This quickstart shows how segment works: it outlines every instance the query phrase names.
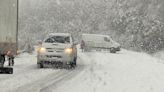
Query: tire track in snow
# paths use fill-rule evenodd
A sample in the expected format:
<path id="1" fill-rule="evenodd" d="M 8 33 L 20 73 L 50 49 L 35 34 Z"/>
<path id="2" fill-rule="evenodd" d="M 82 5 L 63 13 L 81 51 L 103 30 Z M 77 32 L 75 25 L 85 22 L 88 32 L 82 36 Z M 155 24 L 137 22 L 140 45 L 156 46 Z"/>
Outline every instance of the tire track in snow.
<path id="1" fill-rule="evenodd" d="M 20 87 L 13 91 L 14 92 L 48 92 L 46 91 L 42 91 L 44 90 L 51 86 L 51 85 L 55 85 L 55 84 L 63 82 L 71 78 L 74 78 L 72 77 L 79 73 L 79 71 L 75 70 L 62 70 L 57 72 L 56 72 L 48 75 L 38 80 L 32 82 L 28 84 L 26 84 Z M 80 68 L 80 70 L 83 69 L 83 66 L 78 66 L 80 67 L 75 68 L 79 70 Z"/>
<path id="2" fill-rule="evenodd" d="M 11 92 L 48 92 L 44 90 L 50 89 L 48 88 L 50 87 L 54 87 L 54 85 L 59 85 L 57 84 L 62 83 L 72 78 L 77 75 L 82 71 L 84 70 L 85 66 L 82 64 L 78 64 L 78 66 L 73 70 L 68 70 L 62 69 L 54 73 L 52 73 L 44 77 L 30 83 L 24 85 L 18 88 L 15 88 L 15 90 Z M 78 62 L 81 62 L 82 59 L 79 57 L 78 58 Z"/>
<path id="3" fill-rule="evenodd" d="M 64 76 L 60 77 L 56 80 L 52 81 L 49 85 L 46 86 L 39 90 L 41 91 L 38 92 L 52 92 L 51 88 L 52 89 L 54 90 L 54 89 L 58 87 L 56 86 L 59 86 L 65 82 L 70 80 L 76 76 L 76 75 L 80 74 L 80 71 L 81 73 L 84 69 L 84 66 L 78 66 L 80 67 L 76 68 L 78 70 L 74 70 Z"/>
<path id="4" fill-rule="evenodd" d="M 51 84 L 42 88 L 40 91 L 41 92 L 54 92 L 56 88 L 57 90 L 58 86 L 59 88 L 61 84 L 61 87 L 63 83 L 64 84 L 66 82 L 72 81 L 73 79 L 74 78 L 83 72 L 87 70 L 89 70 L 90 66 L 89 64 L 90 61 L 89 56 L 91 56 L 91 54 L 87 53 L 88 54 L 84 53 L 86 54 L 82 53 L 79 53 L 78 57 L 79 61 L 78 63 L 80 64 L 77 64 L 81 66 L 79 67 L 78 68 L 73 71 L 75 72 L 70 73 L 69 76 L 64 77 L 58 80 L 56 80 Z M 87 59 L 84 57 L 89 57 Z M 84 63 L 84 62 L 88 62 L 88 63 Z"/>

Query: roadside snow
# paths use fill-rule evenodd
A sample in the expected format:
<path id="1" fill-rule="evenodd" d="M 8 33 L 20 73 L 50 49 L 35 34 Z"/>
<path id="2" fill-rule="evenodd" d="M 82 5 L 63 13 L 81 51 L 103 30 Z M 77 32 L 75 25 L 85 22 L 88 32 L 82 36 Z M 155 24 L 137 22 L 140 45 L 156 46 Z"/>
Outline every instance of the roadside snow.
<path id="1" fill-rule="evenodd" d="M 97 52 L 81 53 L 79 51 L 79 55 L 82 59 L 83 57 L 83 62 L 86 64 L 87 68 L 77 76 L 73 78 L 65 83 L 57 87 L 49 89 L 49 92 L 163 92 L 164 90 L 163 86 L 164 84 L 164 65 L 158 62 L 160 61 L 148 55 L 143 53 L 138 53 L 125 50 L 122 50 L 122 51 L 116 54 L 112 54 L 105 52 L 100 52 L 102 53 Z M 42 92 L 46 92 L 48 91 L 44 91 Z"/>
<path id="2" fill-rule="evenodd" d="M 164 61 L 164 50 L 162 50 L 152 55 L 155 56 L 156 58 L 163 59 Z M 164 63 L 164 62 L 163 61 L 163 63 Z"/>

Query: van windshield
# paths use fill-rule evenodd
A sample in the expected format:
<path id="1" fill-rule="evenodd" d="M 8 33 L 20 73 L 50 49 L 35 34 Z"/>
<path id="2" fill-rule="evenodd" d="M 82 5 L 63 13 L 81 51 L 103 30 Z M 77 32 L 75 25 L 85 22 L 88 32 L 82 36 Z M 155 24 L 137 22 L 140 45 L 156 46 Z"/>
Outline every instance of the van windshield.
<path id="1" fill-rule="evenodd" d="M 70 43 L 70 37 L 68 36 L 54 36 L 47 38 L 45 41 L 45 43 L 64 43 L 65 44 Z"/>
<path id="2" fill-rule="evenodd" d="M 104 37 L 104 41 L 109 42 L 110 42 L 110 38 L 106 37 Z"/>

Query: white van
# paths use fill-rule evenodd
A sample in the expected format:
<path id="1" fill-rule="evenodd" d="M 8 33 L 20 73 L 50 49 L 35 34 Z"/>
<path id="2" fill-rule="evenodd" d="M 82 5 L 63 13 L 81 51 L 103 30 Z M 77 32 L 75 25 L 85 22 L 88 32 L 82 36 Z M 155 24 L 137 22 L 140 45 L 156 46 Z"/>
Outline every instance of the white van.
<path id="1" fill-rule="evenodd" d="M 110 50 L 111 53 L 116 53 L 116 51 L 120 51 L 121 46 L 120 45 L 120 44 L 114 41 L 113 41 L 111 37 L 107 35 L 92 34 L 82 34 L 82 40 L 85 44 L 84 49 L 84 51 L 89 51 L 93 49 L 97 49 L 95 50 L 99 49 L 97 50 L 103 49 Z"/>

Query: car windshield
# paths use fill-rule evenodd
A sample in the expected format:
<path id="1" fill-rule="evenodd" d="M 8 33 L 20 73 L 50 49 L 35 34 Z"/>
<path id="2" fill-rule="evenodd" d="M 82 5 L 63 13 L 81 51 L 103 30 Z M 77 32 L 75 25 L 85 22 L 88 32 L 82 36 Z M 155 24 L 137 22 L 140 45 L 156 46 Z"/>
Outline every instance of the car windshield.
<path id="1" fill-rule="evenodd" d="M 62 43 L 67 44 L 65 43 L 70 43 L 70 37 L 68 36 L 54 36 L 47 38 L 45 41 L 45 43 Z"/>

